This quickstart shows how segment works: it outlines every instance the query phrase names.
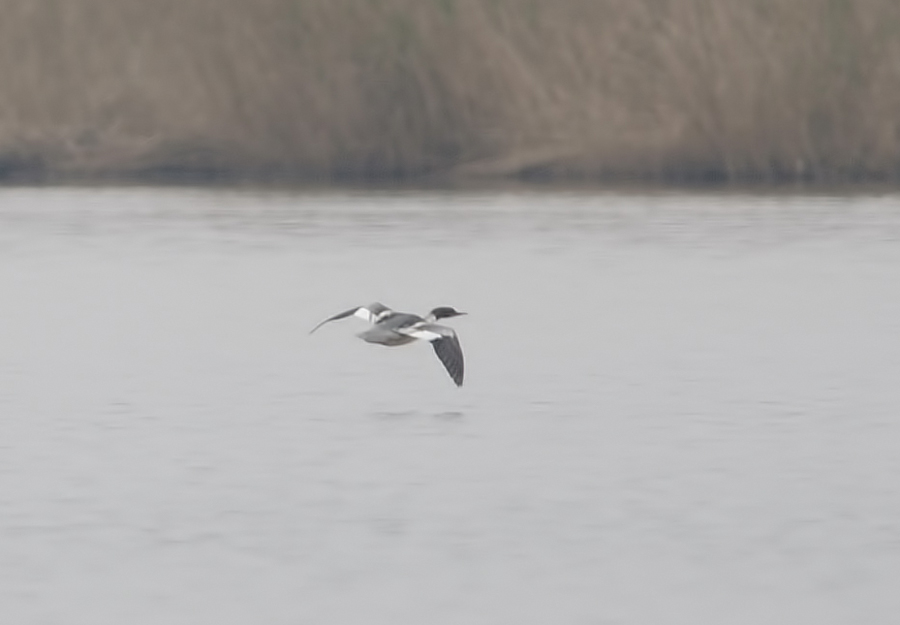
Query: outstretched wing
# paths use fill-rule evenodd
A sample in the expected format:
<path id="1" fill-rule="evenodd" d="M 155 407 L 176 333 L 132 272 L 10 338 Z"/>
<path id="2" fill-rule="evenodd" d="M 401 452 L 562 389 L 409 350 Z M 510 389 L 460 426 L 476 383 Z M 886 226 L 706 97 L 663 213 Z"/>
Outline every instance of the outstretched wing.
<path id="1" fill-rule="evenodd" d="M 431 323 L 421 322 L 410 326 L 396 329 L 395 331 L 418 339 L 430 341 L 437 356 L 457 386 L 462 386 L 464 377 L 464 359 L 460 343 L 454 330 L 448 327 Z"/>
<path id="2" fill-rule="evenodd" d="M 311 334 L 324 324 L 333 321 L 343 319 L 347 317 L 354 316 L 361 318 L 371 323 L 374 323 L 392 312 L 392 311 L 381 303 L 376 302 L 367 306 L 361 306 L 349 309 L 322 321 L 313 328 L 310 332 Z"/>
<path id="3" fill-rule="evenodd" d="M 457 386 L 462 386 L 464 375 L 464 360 L 458 337 L 454 334 L 451 336 L 432 341 L 432 345 L 436 354 Z"/>

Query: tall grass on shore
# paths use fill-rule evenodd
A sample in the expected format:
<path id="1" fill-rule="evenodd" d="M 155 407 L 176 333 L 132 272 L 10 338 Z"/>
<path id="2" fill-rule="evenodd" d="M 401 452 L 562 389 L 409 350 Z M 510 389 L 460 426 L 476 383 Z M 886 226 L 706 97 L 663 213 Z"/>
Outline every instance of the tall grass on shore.
<path id="1" fill-rule="evenodd" d="M 34 170 L 52 175 L 89 176 L 192 173 L 334 177 L 405 177 L 434 173 L 483 176 L 612 177 L 699 180 L 897 180 L 900 176 L 900 2 L 889 0 L 372 0 L 0 0 L 0 174 Z"/>

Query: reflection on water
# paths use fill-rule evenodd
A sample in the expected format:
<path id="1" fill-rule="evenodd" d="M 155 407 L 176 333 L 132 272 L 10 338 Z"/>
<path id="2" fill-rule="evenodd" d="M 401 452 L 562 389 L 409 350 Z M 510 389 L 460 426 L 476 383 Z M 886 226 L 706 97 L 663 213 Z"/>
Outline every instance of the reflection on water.
<path id="1" fill-rule="evenodd" d="M 22 623 L 723 623 L 893 623 L 900 604 L 900 422 L 900 200 L 891 196 L 828 197 L 585 193 L 273 193 L 172 190 L 10 189 L 0 193 L 0 594 L 2 621 Z M 331 312 L 375 300 L 412 312 L 450 304 L 471 313 L 453 321 L 467 357 L 467 385 L 456 390 L 427 344 L 387 350 L 357 340 L 358 319 L 306 332 Z"/>

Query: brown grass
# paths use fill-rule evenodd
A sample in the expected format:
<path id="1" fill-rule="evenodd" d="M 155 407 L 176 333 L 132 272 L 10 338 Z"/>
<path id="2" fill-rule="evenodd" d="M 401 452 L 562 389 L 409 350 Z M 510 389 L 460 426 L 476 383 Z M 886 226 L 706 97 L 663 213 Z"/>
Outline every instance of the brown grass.
<path id="1" fill-rule="evenodd" d="M 50 175 L 88 176 L 196 173 L 317 177 L 404 177 L 428 174 L 717 180 L 896 180 L 900 175 L 900 3 L 891 0 L 352 0 L 0 0 L 0 174 L 43 171 Z"/>

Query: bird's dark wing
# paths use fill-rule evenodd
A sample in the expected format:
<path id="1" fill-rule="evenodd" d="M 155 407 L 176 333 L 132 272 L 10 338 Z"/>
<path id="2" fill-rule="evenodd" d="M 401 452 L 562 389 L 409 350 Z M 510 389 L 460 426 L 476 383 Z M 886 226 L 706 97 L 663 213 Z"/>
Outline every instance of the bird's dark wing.
<path id="1" fill-rule="evenodd" d="M 431 342 L 436 354 L 457 386 L 462 386 L 464 375 L 464 359 L 460 343 L 454 329 L 433 323 L 421 322 L 408 327 L 398 328 L 396 332 Z"/>
<path id="2" fill-rule="evenodd" d="M 436 354 L 457 386 L 462 386 L 464 375 L 464 362 L 462 350 L 457 335 L 453 335 L 432 341 L 432 345 Z"/>
<path id="3" fill-rule="evenodd" d="M 311 334 L 324 324 L 333 321 L 343 319 L 350 316 L 356 316 L 373 323 L 381 316 L 392 311 L 385 306 L 377 302 L 366 306 L 361 306 L 352 308 L 326 319 L 315 326 L 310 332 Z"/>

